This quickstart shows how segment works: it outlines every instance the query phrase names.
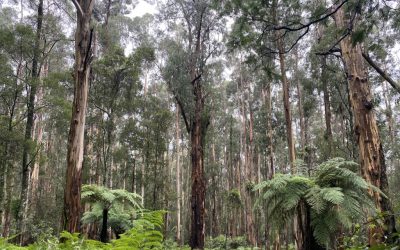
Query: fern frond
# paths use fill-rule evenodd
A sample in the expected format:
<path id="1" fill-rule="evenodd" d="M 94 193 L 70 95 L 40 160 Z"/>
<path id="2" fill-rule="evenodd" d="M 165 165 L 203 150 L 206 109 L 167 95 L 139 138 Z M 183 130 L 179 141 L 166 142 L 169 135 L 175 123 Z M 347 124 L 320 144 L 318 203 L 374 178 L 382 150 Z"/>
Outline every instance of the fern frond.
<path id="1" fill-rule="evenodd" d="M 163 234 L 161 232 L 163 225 L 163 220 L 165 211 L 147 211 L 142 213 L 140 218 L 134 221 L 133 228 L 121 235 L 121 238 L 116 240 L 112 240 L 113 249 L 162 249 Z"/>
<path id="2" fill-rule="evenodd" d="M 335 205 L 340 205 L 344 200 L 344 195 L 342 191 L 342 188 L 338 187 L 326 187 L 328 188 L 323 188 L 321 189 L 321 193 L 322 199 Z"/>
<path id="3" fill-rule="evenodd" d="M 359 166 L 356 163 L 339 158 L 333 158 L 319 165 L 317 170 L 312 178 L 308 178 L 300 176 L 296 176 L 277 174 L 273 179 L 265 181 L 256 185 L 254 190 L 261 190 L 262 194 L 255 204 L 265 204 L 267 218 L 274 228 L 280 228 L 289 222 L 298 211 L 297 208 L 300 202 L 306 202 L 306 207 L 311 215 L 311 225 L 313 229 L 313 234 L 315 238 L 322 246 L 326 246 L 331 240 L 331 235 L 338 230 L 339 224 L 347 228 L 364 216 L 365 211 L 374 209 L 374 204 L 367 190 L 371 190 L 382 193 L 380 190 L 367 184 L 365 180 L 354 171 Z"/>

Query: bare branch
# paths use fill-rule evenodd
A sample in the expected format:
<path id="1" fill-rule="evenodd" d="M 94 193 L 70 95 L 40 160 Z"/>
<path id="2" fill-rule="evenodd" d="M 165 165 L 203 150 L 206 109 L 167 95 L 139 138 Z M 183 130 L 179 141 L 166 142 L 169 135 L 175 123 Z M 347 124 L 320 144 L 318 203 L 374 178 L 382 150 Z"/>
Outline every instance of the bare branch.
<path id="1" fill-rule="evenodd" d="M 167 81 L 167 84 L 171 91 L 173 96 L 176 101 L 176 102 L 179 107 L 185 124 L 187 132 L 190 134 L 191 129 L 191 125 L 187 117 L 186 112 L 184 105 L 178 96 L 178 95 L 172 87 L 171 81 Z"/>
<path id="2" fill-rule="evenodd" d="M 286 26 L 274 26 L 273 29 L 276 30 L 296 31 L 298 31 L 306 28 L 308 28 L 312 25 L 324 20 L 335 14 L 348 0 L 344 0 L 339 4 L 335 6 L 336 5 L 334 5 L 326 10 L 334 9 L 332 11 L 324 15 L 319 18 L 313 20 L 305 24 L 300 23 L 298 27 L 293 27 L 285 25 Z"/>
<path id="3" fill-rule="evenodd" d="M 399 93 L 400 93 L 400 84 L 395 81 L 378 66 L 369 56 L 369 55 L 363 52 L 362 55 L 364 58 L 372 68 L 374 68 L 379 75 L 383 78 Z"/>
<path id="4" fill-rule="evenodd" d="M 189 134 L 190 134 L 191 128 L 191 127 L 188 121 L 185 110 L 184 109 L 183 103 L 180 100 L 175 93 L 173 94 L 176 101 L 180 108 L 183 119 L 185 123 L 186 129 L 188 133 Z"/>
<path id="5" fill-rule="evenodd" d="M 81 16 L 84 16 L 84 13 L 79 3 L 75 0 L 71 0 L 74 5 L 79 13 L 80 13 Z"/>
<path id="6" fill-rule="evenodd" d="M 196 76 L 191 82 L 191 83 L 193 86 L 196 82 L 197 81 L 201 78 L 202 74 L 200 74 L 196 75 Z"/>

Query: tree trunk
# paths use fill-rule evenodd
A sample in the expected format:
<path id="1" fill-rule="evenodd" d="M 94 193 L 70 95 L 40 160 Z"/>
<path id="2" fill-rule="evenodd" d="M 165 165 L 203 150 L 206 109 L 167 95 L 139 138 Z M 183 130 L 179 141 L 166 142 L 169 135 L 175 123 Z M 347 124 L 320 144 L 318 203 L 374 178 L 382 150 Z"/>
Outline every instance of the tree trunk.
<path id="1" fill-rule="evenodd" d="M 353 46 L 351 38 L 352 37 L 348 36 L 340 41 L 340 46 L 349 87 L 350 101 L 354 117 L 354 129 L 359 149 L 359 157 L 361 165 L 361 173 L 367 182 L 377 187 L 383 192 L 387 194 L 388 190 L 388 182 L 386 172 L 385 160 L 375 115 L 373 110 L 372 95 L 365 68 L 364 67 L 361 46 L 359 43 Z M 385 227 L 378 226 L 370 230 L 369 240 L 371 245 L 384 241 L 384 236 L 388 236 L 396 231 L 395 226 L 395 221 L 390 202 L 387 198 L 383 197 L 380 193 L 369 190 L 375 202 L 376 207 L 381 211 L 390 214 L 384 217 Z M 334 17 L 337 28 L 341 29 L 348 27 L 342 7 L 336 13 Z"/>
<path id="2" fill-rule="evenodd" d="M 136 160 L 135 158 L 131 159 L 133 160 L 132 167 L 132 187 L 131 189 L 133 193 L 136 193 Z"/>
<path id="3" fill-rule="evenodd" d="M 331 105 L 330 100 L 330 96 L 328 88 L 328 79 L 326 79 L 326 58 L 323 58 L 321 78 L 323 86 L 323 93 L 324 107 L 325 121 L 326 129 L 325 136 L 329 146 L 329 151 L 327 152 L 331 153 L 332 151 L 332 142 L 333 138 L 331 122 L 332 118 Z"/>
<path id="4" fill-rule="evenodd" d="M 7 168 L 5 174 L 6 178 L 5 183 L 5 188 L 7 192 L 5 193 L 4 198 L 4 211 L 2 225 L 2 237 L 6 238 L 10 236 L 10 231 L 12 210 L 12 198 L 13 188 L 14 176 L 12 172 L 11 165 L 7 165 Z"/>
<path id="5" fill-rule="evenodd" d="M 302 152 L 304 154 L 306 144 L 305 135 L 305 122 L 303 105 L 302 86 L 299 79 L 300 75 L 300 73 L 298 69 L 298 61 L 299 63 L 298 54 L 298 47 L 296 47 L 295 52 L 295 71 L 294 69 L 296 76 L 296 84 L 298 99 L 299 122 L 300 124 L 300 140 Z"/>
<path id="6" fill-rule="evenodd" d="M 100 241 L 105 243 L 108 242 L 108 210 L 107 208 L 104 208 L 102 214 L 103 216 L 101 232 L 100 237 Z"/>
<path id="7" fill-rule="evenodd" d="M 272 105 L 271 88 L 271 84 L 268 84 L 262 89 L 263 93 L 263 100 L 266 107 L 266 112 L 267 122 L 266 120 L 267 128 L 267 141 L 268 145 L 267 148 L 268 158 L 268 162 L 267 179 L 272 179 L 275 173 L 274 160 L 273 141 L 273 137 L 272 116 Z"/>
<path id="8" fill-rule="evenodd" d="M 188 76 L 190 80 L 188 83 L 192 89 L 192 94 L 190 98 L 193 102 L 194 111 L 186 109 L 180 96 L 174 93 L 176 101 L 180 107 L 181 114 L 186 126 L 187 131 L 190 136 L 191 146 L 190 144 L 191 162 L 191 178 L 192 186 L 190 201 L 191 205 L 190 210 L 191 215 L 190 242 L 191 249 L 204 249 L 205 231 L 205 202 L 206 184 L 204 176 L 204 153 L 205 137 L 209 122 L 209 118 L 205 111 L 205 98 L 201 79 L 204 72 L 204 67 L 205 59 L 203 50 L 204 40 L 208 35 L 209 29 L 203 29 L 203 19 L 209 4 L 199 4 L 195 1 L 192 9 L 188 10 L 183 3 L 178 1 L 178 5 L 181 9 L 181 12 L 188 29 L 188 35 L 187 39 L 190 58 L 186 67 L 189 69 Z M 187 118 L 186 114 L 191 116 Z"/>
<path id="9" fill-rule="evenodd" d="M 230 118 L 229 137 L 229 169 L 230 177 L 228 181 L 229 185 L 229 191 L 230 191 L 235 187 L 236 171 L 234 160 L 233 143 L 234 138 L 233 137 L 233 119 L 232 114 Z M 235 236 L 236 234 L 236 226 L 234 222 L 235 215 L 234 211 L 228 211 L 229 222 L 228 231 L 230 236 Z"/>
<path id="10" fill-rule="evenodd" d="M 20 196 L 20 208 L 18 213 L 17 222 L 17 230 L 20 234 L 19 239 L 20 244 L 23 244 L 24 239 L 25 235 L 28 204 L 28 189 L 29 183 L 30 167 L 35 160 L 35 156 L 30 156 L 30 140 L 32 140 L 32 136 L 34 121 L 35 104 L 35 100 L 39 74 L 40 70 L 39 68 L 40 48 L 40 44 L 42 28 L 43 14 L 43 0 L 40 0 L 38 5 L 37 14 L 37 25 L 34 52 L 32 63 L 32 73 L 31 71 L 32 81 L 30 87 L 29 97 L 27 107 L 27 118 L 25 130 L 25 142 L 23 147 L 22 168 L 21 193 Z"/>
<path id="11" fill-rule="evenodd" d="M 280 250 L 281 248 L 280 232 L 276 231 L 275 233 L 275 237 L 273 245 L 273 249 L 276 250 Z"/>
<path id="12" fill-rule="evenodd" d="M 266 177 L 269 181 L 274 177 L 275 173 L 274 161 L 273 140 L 272 114 L 272 104 L 271 87 L 271 83 L 267 83 L 262 90 L 263 101 L 266 108 L 266 115 L 267 119 L 266 122 L 267 132 L 266 130 L 267 144 L 268 144 L 267 149 L 268 159 L 266 163 L 267 166 Z M 271 244 L 269 239 L 270 235 L 270 226 L 267 218 L 265 215 L 264 222 L 264 226 L 265 248 L 269 250 Z"/>
<path id="13" fill-rule="evenodd" d="M 211 237 L 215 237 L 219 235 L 219 226 L 220 224 L 218 220 L 217 196 L 218 196 L 217 192 L 219 188 L 218 185 L 218 180 L 215 180 L 219 178 L 218 173 L 214 174 L 212 174 L 211 180 L 212 186 L 213 184 L 211 207 L 211 211 L 210 222 L 211 227 L 210 230 L 211 234 L 210 235 Z M 215 143 L 213 140 L 211 147 L 211 166 L 215 169 L 218 163 L 217 162 L 217 158 L 215 150 Z M 214 127 L 214 123 L 213 121 L 213 125 Z"/>
<path id="14" fill-rule="evenodd" d="M 13 175 L 11 168 L 12 166 L 9 153 L 13 151 L 12 145 L 10 141 L 2 141 L 3 147 L 4 149 L 2 158 L 4 159 L 0 164 L 0 223 L 3 229 L 2 234 L 3 237 L 8 237 L 10 223 L 12 186 L 11 186 Z M 11 134 L 13 130 L 13 123 L 16 110 L 20 93 L 18 86 L 21 82 L 23 70 L 22 63 L 22 59 L 20 59 L 17 68 L 17 78 L 15 82 L 15 89 L 12 102 L 9 108 L 8 127 L 8 132 Z"/>
<path id="15" fill-rule="evenodd" d="M 77 12 L 77 27 L 75 35 L 75 48 L 74 97 L 70 127 L 68 139 L 66 182 L 64 197 L 64 229 L 72 233 L 80 231 L 80 221 L 81 205 L 80 201 L 81 185 L 81 178 L 83 158 L 85 118 L 88 94 L 91 57 L 92 30 L 90 27 L 91 16 L 95 0 L 81 0 L 75 1 Z"/>
<path id="16" fill-rule="evenodd" d="M 310 250 L 308 249 L 316 250 L 324 250 L 325 248 L 319 245 L 314 237 L 313 232 L 311 225 L 311 218 L 310 209 L 311 209 L 305 201 L 300 201 L 299 205 L 296 212 L 296 223 L 295 236 L 296 250 Z"/>
<path id="17" fill-rule="evenodd" d="M 30 191 L 28 199 L 29 205 L 28 211 L 29 213 L 29 217 L 34 218 L 37 211 L 37 205 L 39 194 L 38 188 L 39 184 L 39 176 L 40 162 L 35 160 L 31 174 L 30 181 L 29 185 L 30 185 L 29 189 Z M 38 150 L 37 149 L 38 154 L 38 158 L 40 161 L 40 155 L 42 151 L 43 147 L 43 113 L 38 111 L 37 117 L 37 121 L 34 122 L 34 127 L 35 139 L 37 144 Z M 42 104 L 43 100 L 44 90 L 43 86 L 40 86 L 38 91 L 37 100 L 37 104 Z M 40 82 L 43 83 L 43 77 L 47 77 L 48 71 L 48 63 L 46 62 L 43 66 L 42 71 L 40 75 Z"/>
<path id="18" fill-rule="evenodd" d="M 332 128 L 331 124 L 332 116 L 330 99 L 330 95 L 328 87 L 328 82 L 327 69 L 326 56 L 321 57 L 321 73 L 320 78 L 322 85 L 323 94 L 324 106 L 324 112 L 326 129 L 325 132 L 325 138 L 328 144 L 328 148 L 327 153 L 328 153 L 328 157 L 330 157 L 333 149 L 332 147 L 333 139 Z M 322 24 L 317 26 L 317 32 L 318 40 L 319 42 L 324 34 L 324 28 Z"/>
<path id="19" fill-rule="evenodd" d="M 145 156 L 143 155 L 142 159 L 141 168 L 141 196 L 142 200 L 141 198 L 141 204 L 143 208 L 144 206 L 145 190 L 145 184 L 144 186 L 145 176 L 145 164 L 147 161 L 147 159 L 145 161 Z M 148 150 L 149 149 L 146 149 L 147 152 Z M 148 154 L 146 152 L 146 155 Z M 146 147 L 148 148 L 148 146 Z M 146 158 L 148 157 L 146 156 Z"/>
<path id="20" fill-rule="evenodd" d="M 203 117 L 204 104 L 204 100 L 200 81 L 195 81 L 194 85 L 195 105 L 194 119 L 192 123 L 190 132 L 191 140 L 191 152 L 192 170 L 191 177 L 192 183 L 191 206 L 191 234 L 190 245 L 192 249 L 204 249 L 205 231 L 205 202 L 206 184 L 204 176 L 204 153 L 205 135 L 208 125 L 208 118 L 206 122 Z"/>
<path id="21" fill-rule="evenodd" d="M 272 114 L 272 108 L 271 87 L 271 83 L 270 83 L 266 85 L 265 89 L 263 89 L 263 92 L 264 102 L 266 106 L 267 116 L 267 136 L 268 146 L 267 150 L 268 155 L 267 170 L 266 179 L 270 180 L 274 177 L 275 173 L 274 161 L 273 140 Z M 265 215 L 265 225 L 264 229 L 265 241 L 265 245 L 266 249 L 270 249 L 271 242 L 270 242 L 269 238 L 270 230 L 270 226 L 267 218 Z"/>
<path id="22" fill-rule="evenodd" d="M 276 45 L 279 53 L 279 57 L 281 77 L 283 96 L 284 111 L 285 115 L 287 139 L 288 146 L 289 160 L 292 174 L 296 172 L 294 164 L 295 158 L 295 147 L 292 128 L 292 120 L 290 100 L 289 93 L 290 92 L 289 87 L 289 83 L 286 76 L 286 72 L 284 52 L 284 46 L 280 31 L 274 31 L 275 35 Z M 273 0 L 273 18 L 275 23 L 278 24 L 277 14 L 277 0 Z"/>
<path id="23" fill-rule="evenodd" d="M 253 115 L 251 101 L 247 104 L 249 105 L 249 111 L 250 115 L 249 124 L 249 142 L 246 148 L 246 161 L 245 165 L 246 171 L 246 180 L 247 178 L 246 187 L 245 197 L 246 213 L 246 233 L 248 242 L 253 246 L 255 246 L 257 242 L 256 241 L 256 232 L 254 222 L 253 204 L 252 199 L 252 192 L 251 188 L 253 183 L 253 167 L 254 147 L 253 124 Z M 250 99 L 250 96 L 247 97 Z M 249 90 L 250 92 L 250 87 Z"/>
<path id="24" fill-rule="evenodd" d="M 179 107 L 180 106 L 176 105 L 176 139 L 175 137 L 176 145 L 176 186 L 177 198 L 176 203 L 177 207 L 176 214 L 177 218 L 176 239 L 178 246 L 181 246 L 182 242 L 181 241 L 181 192 L 180 171 L 180 136 L 179 115 Z"/>
<path id="25" fill-rule="evenodd" d="M 279 56 L 281 75 L 283 94 L 284 111 L 285 115 L 286 127 L 287 139 L 289 151 L 289 158 L 291 169 L 291 173 L 295 173 L 296 172 L 294 164 L 295 158 L 295 148 L 292 127 L 292 119 L 290 103 L 289 96 L 289 84 L 286 77 L 285 60 L 284 58 L 282 41 L 279 37 L 277 44 L 278 44 L 279 52 Z"/>
<path id="26" fill-rule="evenodd" d="M 386 121 L 388 128 L 388 133 L 389 137 L 390 145 L 393 146 L 394 140 L 396 137 L 395 128 L 394 124 L 395 124 L 393 116 L 393 110 L 391 106 L 391 103 L 388 96 L 389 90 L 387 87 L 387 85 L 384 81 L 383 86 L 383 91 L 386 109 L 385 111 L 386 117 Z"/>

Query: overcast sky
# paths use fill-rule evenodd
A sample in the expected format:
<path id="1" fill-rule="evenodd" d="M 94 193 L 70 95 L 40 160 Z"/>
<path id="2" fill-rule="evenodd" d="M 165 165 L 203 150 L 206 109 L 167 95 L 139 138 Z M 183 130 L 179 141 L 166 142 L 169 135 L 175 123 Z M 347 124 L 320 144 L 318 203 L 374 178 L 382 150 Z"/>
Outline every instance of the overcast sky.
<path id="1" fill-rule="evenodd" d="M 151 5 L 148 3 L 142 0 L 140 0 L 138 4 L 132 12 L 131 12 L 129 16 L 135 17 L 138 16 L 143 16 L 143 15 L 148 13 L 150 14 L 154 14 L 157 12 L 156 7 L 155 5 Z"/>

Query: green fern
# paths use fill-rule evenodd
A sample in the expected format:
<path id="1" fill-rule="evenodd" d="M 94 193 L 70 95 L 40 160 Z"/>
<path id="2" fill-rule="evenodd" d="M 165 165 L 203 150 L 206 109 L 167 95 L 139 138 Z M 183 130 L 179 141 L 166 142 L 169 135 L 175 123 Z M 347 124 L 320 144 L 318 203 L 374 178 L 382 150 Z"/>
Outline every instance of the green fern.
<path id="1" fill-rule="evenodd" d="M 139 219 L 135 220 L 133 228 L 120 236 L 122 238 L 112 241 L 113 249 L 152 249 L 162 249 L 163 234 L 161 232 L 164 222 L 164 217 L 165 211 L 151 211 L 149 212 L 142 212 Z"/>
<path id="2" fill-rule="evenodd" d="M 371 189 L 380 192 L 376 187 L 368 185 L 364 179 L 351 170 L 358 169 L 356 163 L 339 158 L 334 158 L 319 165 L 314 177 L 310 178 L 298 176 L 284 175 L 278 174 L 271 180 L 265 181 L 256 185 L 254 190 L 262 190 L 263 194 L 256 204 L 260 205 L 263 199 L 265 206 L 265 211 L 270 222 L 278 229 L 292 221 L 301 203 L 305 203 L 310 213 L 311 226 L 313 230 L 313 235 L 319 244 L 324 245 L 329 244 L 331 236 L 337 231 L 340 225 L 346 228 L 350 228 L 353 222 L 358 221 L 364 214 L 367 210 L 371 211 L 374 206 L 367 189 Z"/>
<path id="3" fill-rule="evenodd" d="M 106 207 L 109 207 L 116 203 L 123 203 L 137 209 L 143 209 L 139 202 L 141 200 L 141 196 L 135 193 L 131 193 L 127 191 L 122 189 L 117 189 L 113 190 L 102 186 L 92 185 L 83 185 L 81 195 L 82 202 L 93 203 L 91 204 L 97 203 L 101 204 Z"/>
<path id="4" fill-rule="evenodd" d="M 161 232 L 163 228 L 165 211 L 141 211 L 138 219 L 133 221 L 133 228 L 122 234 L 120 239 L 112 240 L 111 243 L 104 243 L 94 240 L 89 240 L 82 237 L 77 233 L 72 234 L 64 231 L 60 235 L 60 240 L 56 239 L 55 237 L 50 240 L 43 241 L 35 243 L 26 247 L 21 247 L 8 243 L 11 238 L 6 239 L 4 238 L 0 238 L 0 249 L 9 250 L 21 250 L 25 249 L 30 250 L 79 250 L 109 250 L 113 249 L 120 250 L 145 250 L 150 249 L 155 250 L 163 248 L 163 235 Z"/>
<path id="5" fill-rule="evenodd" d="M 0 236 L 0 249 L 9 250 L 17 250 L 26 249 L 23 247 L 16 246 L 14 245 L 9 243 L 9 241 L 16 237 L 17 235 L 12 237 L 6 238 L 1 238 Z"/>
<path id="6" fill-rule="evenodd" d="M 142 197 L 135 193 L 131 193 L 125 190 L 119 189 L 112 190 L 102 186 L 92 185 L 84 185 L 82 188 L 82 192 L 81 197 L 83 202 L 90 203 L 92 207 L 90 211 L 85 212 L 81 220 L 83 224 L 96 223 L 103 224 L 103 211 L 106 210 L 108 219 L 105 223 L 110 227 L 116 232 L 121 230 L 125 231 L 134 226 L 132 222 L 138 212 L 140 213 L 143 209 L 139 202 Z"/>

